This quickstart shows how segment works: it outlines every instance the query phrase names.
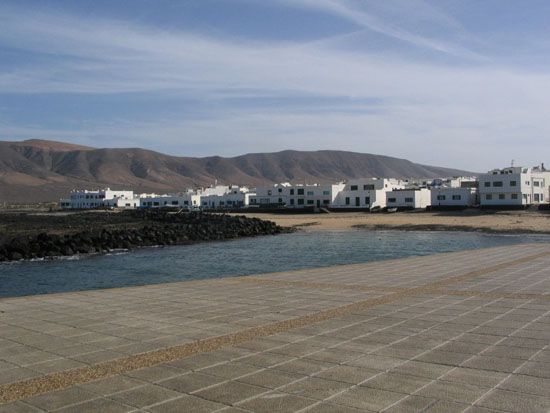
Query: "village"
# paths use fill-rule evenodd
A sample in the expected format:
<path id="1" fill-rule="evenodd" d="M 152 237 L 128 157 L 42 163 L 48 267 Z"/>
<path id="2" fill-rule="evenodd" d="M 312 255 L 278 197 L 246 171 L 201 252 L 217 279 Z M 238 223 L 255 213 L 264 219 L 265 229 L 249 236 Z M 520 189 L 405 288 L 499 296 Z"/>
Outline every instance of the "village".
<path id="1" fill-rule="evenodd" d="M 424 209 L 461 209 L 473 207 L 490 208 L 525 208 L 531 206 L 542 206 L 550 204 L 550 172 L 542 165 L 533 167 L 515 166 L 493 170 L 475 177 L 457 177 L 428 180 L 406 180 L 391 178 L 361 178 L 330 184 L 298 184 L 282 183 L 269 186 L 252 188 L 232 185 L 216 185 L 208 188 L 190 189 L 178 194 L 135 193 L 131 190 L 113 190 L 109 188 L 96 190 L 73 190 L 68 198 L 60 200 L 59 206 L 63 209 L 133 208 L 173 208 L 215 210 L 249 209 L 256 210 L 351 210 L 364 210 L 372 212 Z"/>

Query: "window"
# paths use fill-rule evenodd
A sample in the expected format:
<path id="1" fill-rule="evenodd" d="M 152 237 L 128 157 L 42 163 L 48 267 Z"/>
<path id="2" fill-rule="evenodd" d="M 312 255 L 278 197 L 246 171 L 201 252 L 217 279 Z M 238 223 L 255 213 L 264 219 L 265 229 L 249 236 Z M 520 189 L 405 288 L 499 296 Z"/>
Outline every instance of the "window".
<path id="1" fill-rule="evenodd" d="M 295 200 L 293 199 L 294 198 L 290 199 L 290 205 L 294 205 L 295 204 Z"/>
<path id="2" fill-rule="evenodd" d="M 154 206 L 159 206 L 160 204 L 160 203 L 156 201 L 154 202 L 153 203 Z"/>
<path id="3" fill-rule="evenodd" d="M 350 198 L 348 197 L 345 198 L 345 203 L 346 205 L 350 205 Z"/>
<path id="4" fill-rule="evenodd" d="M 453 195 L 452 198 L 454 200 L 461 200 L 461 195 Z"/>
<path id="5" fill-rule="evenodd" d="M 494 181 L 493 183 L 493 187 L 501 187 L 503 186 L 503 182 L 501 181 Z"/>
<path id="6" fill-rule="evenodd" d="M 440 201 L 444 201 L 446 198 L 446 196 L 444 195 L 437 195 L 437 200 Z"/>
<path id="7" fill-rule="evenodd" d="M 189 205 L 189 201 L 184 201 L 184 205 Z"/>
<path id="8" fill-rule="evenodd" d="M 329 205 L 330 204 L 330 200 L 326 199 L 324 200 L 323 201 L 324 206 L 325 205 Z"/>
<path id="9" fill-rule="evenodd" d="M 326 195 L 330 195 L 330 191 L 323 191 L 323 195 L 328 196 Z"/>
<path id="10" fill-rule="evenodd" d="M 281 203 L 279 204 L 283 203 L 283 199 L 282 198 L 278 198 L 278 203 Z"/>
<path id="11" fill-rule="evenodd" d="M 486 194 L 485 198 L 487 199 L 485 200 L 492 200 L 492 194 Z"/>
<path id="12" fill-rule="evenodd" d="M 363 186 L 363 189 L 366 190 L 373 190 L 375 189 L 373 184 L 367 184 Z"/>
<path id="13" fill-rule="evenodd" d="M 351 191 L 357 191 L 358 189 L 358 185 L 351 185 L 350 188 Z"/>
<path id="14" fill-rule="evenodd" d="M 179 202 L 177 201 L 172 201 L 172 205 L 179 205 Z"/>
<path id="15" fill-rule="evenodd" d="M 396 202 L 396 198 L 388 198 L 388 203 L 394 203 Z"/>
<path id="16" fill-rule="evenodd" d="M 298 205 L 304 205 L 304 199 L 298 199 L 297 202 Z"/>
<path id="17" fill-rule="evenodd" d="M 314 195 L 314 191 L 307 191 L 307 195 L 309 196 L 313 196 Z"/>
<path id="18" fill-rule="evenodd" d="M 504 200 L 505 198 L 505 194 L 499 194 L 499 200 Z"/>
<path id="19" fill-rule="evenodd" d="M 224 201 L 219 201 L 219 205 L 222 206 L 225 204 Z"/>
<path id="20" fill-rule="evenodd" d="M 518 199 L 518 194 L 514 193 L 512 194 L 511 195 L 511 199 L 516 200 Z"/>
<path id="21" fill-rule="evenodd" d="M 304 195 L 304 190 L 303 188 L 299 188 L 297 191 L 297 194 L 300 195 Z"/>
<path id="22" fill-rule="evenodd" d="M 314 200 L 308 199 L 307 202 L 308 205 L 313 205 L 314 204 Z"/>
<path id="23" fill-rule="evenodd" d="M 517 182 L 515 181 L 510 181 L 510 186 L 513 187 L 517 186 Z"/>
<path id="24" fill-rule="evenodd" d="M 366 205 L 370 205 L 370 197 L 365 197 L 365 203 Z"/>
<path id="25" fill-rule="evenodd" d="M 278 192 L 281 193 L 282 193 L 282 188 L 278 188 Z"/>
<path id="26" fill-rule="evenodd" d="M 294 189 L 292 189 L 294 188 L 290 189 L 290 195 L 294 195 Z"/>
<path id="27" fill-rule="evenodd" d="M 267 193 L 267 195 L 271 196 L 272 194 L 272 190 L 268 190 Z"/>
<path id="28" fill-rule="evenodd" d="M 414 202 L 414 199 L 411 197 L 406 197 L 405 200 L 405 202 L 410 203 Z"/>
<path id="29" fill-rule="evenodd" d="M 490 182 L 484 182 L 484 186 L 486 187 L 490 187 Z"/>
<path id="30" fill-rule="evenodd" d="M 539 194 L 534 194 L 534 200 L 535 202 L 539 202 Z"/>
<path id="31" fill-rule="evenodd" d="M 540 185 L 539 181 L 534 181 L 533 184 L 533 186 L 539 187 Z"/>

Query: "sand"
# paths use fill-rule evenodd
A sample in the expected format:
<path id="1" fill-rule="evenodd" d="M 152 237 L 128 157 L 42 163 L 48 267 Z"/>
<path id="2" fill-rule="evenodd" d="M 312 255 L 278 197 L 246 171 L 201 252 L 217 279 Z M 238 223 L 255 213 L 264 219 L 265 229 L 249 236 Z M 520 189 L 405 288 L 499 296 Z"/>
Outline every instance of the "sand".
<path id="1" fill-rule="evenodd" d="M 477 210 L 468 210 L 464 211 L 426 212 L 375 213 L 357 212 L 318 214 L 266 214 L 262 213 L 246 214 L 246 216 L 275 221 L 278 225 L 299 227 L 307 231 L 330 230 L 342 230 L 360 227 L 378 229 L 427 230 L 452 230 L 481 231 L 501 233 L 550 233 L 550 211 L 511 211 L 485 212 Z"/>

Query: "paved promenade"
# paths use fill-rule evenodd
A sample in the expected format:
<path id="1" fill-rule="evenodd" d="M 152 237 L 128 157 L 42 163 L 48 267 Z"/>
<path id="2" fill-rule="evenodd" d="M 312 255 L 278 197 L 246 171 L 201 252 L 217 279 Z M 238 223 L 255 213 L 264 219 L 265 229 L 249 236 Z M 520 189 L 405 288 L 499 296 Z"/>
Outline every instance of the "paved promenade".
<path id="1" fill-rule="evenodd" d="M 402 412 L 550 412 L 550 244 L 532 244 L 263 275 L 6 299 L 0 299 L 0 412 L 251 412 L 352 412 L 367 411 Z"/>

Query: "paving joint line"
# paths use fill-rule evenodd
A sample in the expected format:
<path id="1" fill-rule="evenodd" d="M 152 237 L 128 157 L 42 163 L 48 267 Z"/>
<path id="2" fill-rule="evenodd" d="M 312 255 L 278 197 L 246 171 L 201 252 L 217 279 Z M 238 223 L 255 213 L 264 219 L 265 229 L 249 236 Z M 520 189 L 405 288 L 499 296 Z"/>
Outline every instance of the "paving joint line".
<path id="1" fill-rule="evenodd" d="M 255 338 L 265 337 L 278 333 L 313 324 L 381 305 L 393 302 L 399 299 L 425 293 L 433 292 L 443 287 L 533 260 L 547 255 L 546 251 L 526 256 L 445 279 L 435 281 L 399 292 L 389 294 L 319 311 L 311 314 L 254 327 L 236 332 L 204 339 L 193 342 L 129 356 L 111 361 L 88 366 L 80 368 L 53 373 L 40 377 L 7 384 L 0 386 L 0 405 L 35 395 L 63 389 L 79 384 L 125 372 L 177 360 L 201 353 L 208 352 L 232 345 L 243 343 Z"/>

